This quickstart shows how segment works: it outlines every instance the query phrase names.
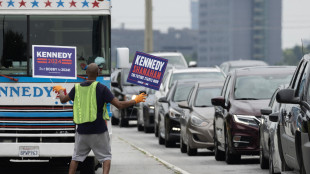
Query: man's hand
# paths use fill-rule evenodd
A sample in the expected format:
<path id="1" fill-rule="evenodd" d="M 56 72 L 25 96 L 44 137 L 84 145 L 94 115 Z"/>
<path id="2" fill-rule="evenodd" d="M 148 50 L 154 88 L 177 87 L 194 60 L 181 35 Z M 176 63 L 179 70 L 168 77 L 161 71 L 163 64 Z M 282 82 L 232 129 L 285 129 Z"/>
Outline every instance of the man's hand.
<path id="1" fill-rule="evenodd" d="M 61 89 L 62 90 L 65 91 L 65 87 L 64 89 L 61 85 L 56 85 L 58 86 L 54 86 L 53 89 L 54 92 L 59 93 Z"/>
<path id="2" fill-rule="evenodd" d="M 147 95 L 144 93 L 139 94 L 135 99 L 134 99 L 136 103 L 136 104 L 141 102 L 145 102 L 145 100 Z"/>

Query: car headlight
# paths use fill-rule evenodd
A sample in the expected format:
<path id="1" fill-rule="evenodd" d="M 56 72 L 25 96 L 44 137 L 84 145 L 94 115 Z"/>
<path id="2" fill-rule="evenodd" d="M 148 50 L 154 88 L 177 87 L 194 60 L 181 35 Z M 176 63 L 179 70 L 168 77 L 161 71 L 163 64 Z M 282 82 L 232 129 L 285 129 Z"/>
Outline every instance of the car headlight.
<path id="1" fill-rule="evenodd" d="M 203 120 L 196 116 L 192 115 L 191 118 L 191 124 L 194 126 L 202 127 L 203 126 L 207 126 L 208 124 L 208 122 Z"/>
<path id="2" fill-rule="evenodd" d="M 179 118 L 181 115 L 181 113 L 172 108 L 170 108 L 169 111 L 169 116 L 172 118 Z"/>
<path id="3" fill-rule="evenodd" d="M 136 97 L 136 95 L 131 95 L 127 94 L 126 96 L 125 94 L 125 99 L 126 101 L 130 100 L 134 100 Z"/>
<path id="4" fill-rule="evenodd" d="M 260 123 L 260 120 L 258 119 L 254 116 L 238 115 L 234 115 L 233 117 L 235 122 L 240 123 L 245 125 L 258 127 Z"/>
<path id="5" fill-rule="evenodd" d="M 149 108 L 154 110 L 156 108 L 152 105 L 149 105 Z"/>

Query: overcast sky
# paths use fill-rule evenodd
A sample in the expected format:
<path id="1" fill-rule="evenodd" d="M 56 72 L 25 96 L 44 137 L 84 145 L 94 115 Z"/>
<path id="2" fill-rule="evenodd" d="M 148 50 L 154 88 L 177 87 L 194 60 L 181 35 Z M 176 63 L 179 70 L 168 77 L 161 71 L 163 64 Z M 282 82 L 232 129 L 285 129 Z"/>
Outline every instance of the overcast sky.
<path id="1" fill-rule="evenodd" d="M 282 13 L 282 47 L 287 48 L 292 47 L 296 45 L 301 45 L 301 39 L 306 40 L 310 40 L 310 0 L 282 0 L 283 4 Z M 171 27 L 179 29 L 191 27 L 190 0 L 153 0 L 153 28 L 158 29 L 162 31 L 167 31 L 167 29 Z M 126 29 L 144 29 L 144 4 L 145 0 L 136 0 L 132 1 L 128 0 L 112 0 L 112 28 L 120 28 L 122 23 L 124 23 Z"/>

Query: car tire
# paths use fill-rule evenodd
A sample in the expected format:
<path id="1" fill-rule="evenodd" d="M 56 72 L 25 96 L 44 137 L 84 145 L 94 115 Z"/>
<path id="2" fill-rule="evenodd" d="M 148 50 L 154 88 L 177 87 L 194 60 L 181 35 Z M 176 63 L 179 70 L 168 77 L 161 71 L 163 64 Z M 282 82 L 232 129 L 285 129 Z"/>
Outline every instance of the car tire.
<path id="1" fill-rule="evenodd" d="M 230 153 L 230 149 L 228 143 L 228 138 L 227 136 L 228 132 L 225 136 L 225 160 L 227 164 L 234 164 L 239 162 L 241 158 L 241 155 L 236 154 L 232 154 Z"/>
<path id="2" fill-rule="evenodd" d="M 160 132 L 162 131 L 158 130 L 158 136 L 159 144 L 161 145 L 165 144 L 165 139 L 161 137 Z M 157 128 L 160 129 L 160 127 Z"/>
<path id="3" fill-rule="evenodd" d="M 119 119 L 119 126 L 122 127 L 127 127 L 128 125 L 128 120 L 124 118 L 125 113 L 123 112 L 125 111 L 121 111 L 121 115 Z"/>
<path id="4" fill-rule="evenodd" d="M 143 131 L 144 129 L 144 127 L 140 124 L 137 125 L 137 130 L 139 131 Z"/>
<path id="5" fill-rule="evenodd" d="M 225 152 L 222 151 L 218 149 L 218 142 L 216 138 L 214 138 L 214 142 L 215 148 L 214 147 L 215 160 L 218 161 L 224 161 L 225 159 Z"/>
<path id="6" fill-rule="evenodd" d="M 180 137 L 180 149 L 181 153 L 186 153 L 187 151 L 187 146 L 184 142 L 182 137 Z"/>
<path id="7" fill-rule="evenodd" d="M 158 134 L 159 131 L 157 130 L 159 129 L 157 124 L 155 122 L 154 127 L 154 131 L 155 137 L 158 137 L 159 132 Z"/>
<path id="8" fill-rule="evenodd" d="M 282 172 L 278 173 L 274 171 L 273 160 L 273 156 L 271 147 L 269 145 L 269 174 L 279 174 Z"/>
<path id="9" fill-rule="evenodd" d="M 260 168 L 263 169 L 268 169 L 269 167 L 269 162 L 270 158 L 269 160 L 264 157 L 264 149 L 260 140 L 260 150 L 259 154 L 260 158 Z"/>
<path id="10" fill-rule="evenodd" d="M 190 156 L 195 156 L 197 153 L 197 148 L 191 148 L 189 144 L 187 146 L 187 155 Z"/>
<path id="11" fill-rule="evenodd" d="M 175 144 L 175 142 L 171 140 L 169 140 L 169 133 L 170 127 L 169 129 L 168 125 L 165 124 L 165 147 L 173 147 Z"/>
<path id="12" fill-rule="evenodd" d="M 80 174 L 95 174 L 95 158 L 93 157 L 87 157 L 81 165 L 80 172 Z"/>
<path id="13" fill-rule="evenodd" d="M 153 127 L 148 127 L 144 126 L 144 132 L 147 133 L 152 133 L 154 129 Z"/>

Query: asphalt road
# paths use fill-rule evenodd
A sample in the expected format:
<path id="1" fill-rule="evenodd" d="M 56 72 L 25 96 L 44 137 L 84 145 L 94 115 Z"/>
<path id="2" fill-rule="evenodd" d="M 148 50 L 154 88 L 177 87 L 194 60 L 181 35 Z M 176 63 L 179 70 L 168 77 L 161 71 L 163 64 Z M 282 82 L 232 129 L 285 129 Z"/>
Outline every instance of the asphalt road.
<path id="1" fill-rule="evenodd" d="M 247 174 L 251 173 L 254 174 L 267 174 L 269 170 L 262 170 L 259 166 L 259 156 L 243 156 L 240 164 L 228 165 L 224 162 L 219 162 L 214 159 L 214 153 L 210 151 L 199 148 L 197 156 L 190 156 L 181 153 L 179 147 L 177 146 L 170 148 L 158 144 L 158 138 L 155 137 L 153 133 L 147 134 L 137 131 L 137 127 L 132 123 L 130 127 L 120 128 L 117 126 L 113 126 L 111 143 L 112 147 L 112 164 L 110 174 L 124 174 L 122 173 L 130 174 L 177 174 L 181 173 L 186 174 Z M 68 167 L 57 167 L 39 163 L 34 163 L 28 164 L 15 164 L 0 168 L 0 174 L 30 173 L 33 174 L 66 174 L 68 171 Z M 96 174 L 102 174 L 102 168 L 99 168 L 96 172 Z M 286 172 L 286 174 L 291 174 L 297 172 Z"/>

